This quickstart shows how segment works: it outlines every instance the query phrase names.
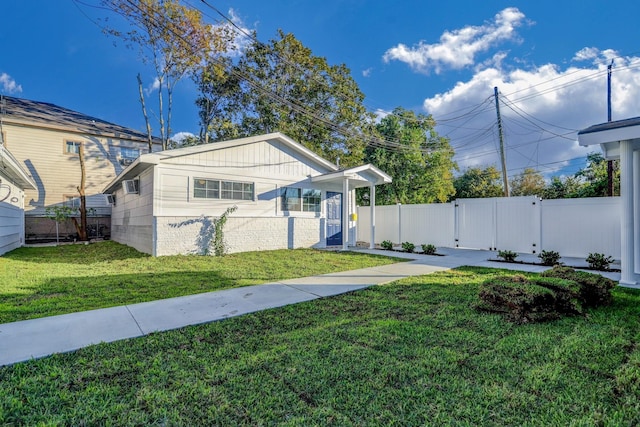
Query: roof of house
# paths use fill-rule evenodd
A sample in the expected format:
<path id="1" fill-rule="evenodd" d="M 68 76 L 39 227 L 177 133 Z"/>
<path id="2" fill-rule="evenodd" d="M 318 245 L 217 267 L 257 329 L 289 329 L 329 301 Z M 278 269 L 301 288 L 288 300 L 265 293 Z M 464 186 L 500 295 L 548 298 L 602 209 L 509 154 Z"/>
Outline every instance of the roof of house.
<path id="1" fill-rule="evenodd" d="M 193 146 L 177 149 L 143 154 L 117 176 L 104 188 L 103 193 L 109 193 L 115 190 L 123 180 L 133 179 L 145 170 L 166 160 L 217 150 L 222 150 L 233 147 L 264 141 L 277 141 L 294 150 L 314 163 L 329 171 L 311 179 L 315 182 L 341 181 L 345 178 L 350 179 L 350 188 L 356 188 L 373 184 L 377 185 L 392 182 L 391 177 L 374 166 L 369 164 L 346 169 L 340 169 L 335 165 L 299 143 L 279 132 L 268 134 Z"/>
<path id="2" fill-rule="evenodd" d="M 591 126 L 578 132 L 578 140 L 580 145 L 585 146 L 597 144 L 604 144 L 626 140 L 634 140 L 640 138 L 640 117 L 635 117 L 626 119 L 602 123 Z"/>
<path id="3" fill-rule="evenodd" d="M 147 142 L 147 134 L 94 117 L 49 103 L 30 100 L 0 95 L 0 116 L 3 122 L 27 126 L 37 126 L 102 137 L 109 137 L 132 140 L 143 142 Z M 154 138 L 154 143 L 161 143 L 160 138 Z"/>
<path id="4" fill-rule="evenodd" d="M 254 136 L 231 140 L 211 143 L 170 150 L 155 152 L 141 155 L 130 165 L 126 168 L 105 187 L 102 193 L 110 193 L 124 180 L 135 178 L 143 171 L 163 161 L 210 151 L 222 150 L 238 146 L 264 141 L 276 141 L 282 143 L 300 154 L 314 163 L 330 171 L 338 171 L 339 168 L 335 165 L 282 133 L 277 132 L 268 134 Z"/>

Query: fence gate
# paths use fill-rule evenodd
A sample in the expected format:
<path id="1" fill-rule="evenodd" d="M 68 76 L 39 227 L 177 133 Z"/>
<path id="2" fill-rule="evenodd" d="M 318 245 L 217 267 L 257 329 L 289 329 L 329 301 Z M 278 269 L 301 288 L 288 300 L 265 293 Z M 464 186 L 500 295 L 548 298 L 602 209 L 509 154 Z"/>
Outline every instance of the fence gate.
<path id="1" fill-rule="evenodd" d="M 455 201 L 456 225 L 456 247 L 467 248 L 497 250 L 508 250 L 533 253 L 539 252 L 541 231 L 540 230 L 540 200 L 534 196 L 528 197 L 495 198 L 477 199 L 459 199 Z"/>
<path id="2" fill-rule="evenodd" d="M 456 227 L 455 228 L 455 247 L 495 250 L 496 244 L 496 225 L 495 220 L 496 202 L 496 198 L 487 198 L 485 199 L 458 199 L 454 202 Z"/>

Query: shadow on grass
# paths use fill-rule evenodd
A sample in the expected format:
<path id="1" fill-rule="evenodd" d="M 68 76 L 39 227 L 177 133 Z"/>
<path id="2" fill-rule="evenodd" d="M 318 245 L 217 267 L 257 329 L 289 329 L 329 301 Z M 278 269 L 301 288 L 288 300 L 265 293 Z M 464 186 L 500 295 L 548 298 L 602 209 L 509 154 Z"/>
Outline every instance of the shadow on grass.
<path id="1" fill-rule="evenodd" d="M 92 264 L 92 263 L 110 261 L 144 258 L 149 258 L 150 256 L 127 246 L 112 241 L 96 242 L 85 245 L 86 244 L 75 244 L 55 246 L 39 247 L 21 247 L 2 256 L 4 258 L 16 261 L 50 264 L 55 263 Z"/>
<path id="2" fill-rule="evenodd" d="M 11 293 L 3 294 L 0 300 L 0 323 L 5 323 L 55 315 L 142 302 L 245 286 L 263 282 L 261 278 L 232 277 L 211 271 L 203 272 L 179 272 L 136 274 L 129 274 L 95 277 L 74 277 L 49 279 L 40 285 L 25 289 L 24 293 Z"/>

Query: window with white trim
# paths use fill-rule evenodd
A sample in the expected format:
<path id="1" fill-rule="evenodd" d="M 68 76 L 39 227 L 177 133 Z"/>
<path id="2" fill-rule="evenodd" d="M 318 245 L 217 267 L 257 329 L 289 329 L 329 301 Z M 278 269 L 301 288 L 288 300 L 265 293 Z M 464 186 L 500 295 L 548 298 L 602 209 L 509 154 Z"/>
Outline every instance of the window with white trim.
<path id="1" fill-rule="evenodd" d="M 283 211 L 296 212 L 296 211 L 305 212 L 315 212 L 317 213 L 321 211 L 321 191 L 316 189 L 304 189 L 289 187 L 281 187 L 281 205 Z"/>
<path id="2" fill-rule="evenodd" d="M 65 140 L 65 154 L 78 154 L 80 149 L 80 147 L 82 144 L 82 142 L 75 141 L 71 141 L 67 140 L 66 142 Z"/>
<path id="3" fill-rule="evenodd" d="M 249 200 L 254 200 L 254 183 L 216 180 L 196 178 L 194 180 L 194 190 L 193 194 L 194 198 L 211 199 Z"/>

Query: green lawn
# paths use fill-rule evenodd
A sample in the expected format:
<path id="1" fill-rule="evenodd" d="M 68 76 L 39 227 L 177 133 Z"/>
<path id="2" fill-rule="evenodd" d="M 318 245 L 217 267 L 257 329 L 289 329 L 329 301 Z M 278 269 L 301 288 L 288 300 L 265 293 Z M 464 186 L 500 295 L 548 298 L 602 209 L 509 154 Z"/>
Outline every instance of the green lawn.
<path id="1" fill-rule="evenodd" d="M 616 288 L 613 305 L 589 312 L 588 317 L 575 317 L 542 324 L 513 325 L 497 315 L 474 311 L 479 283 L 495 274 L 512 274 L 500 270 L 463 268 L 369 288 L 365 290 L 131 340 L 102 345 L 0 369 L 0 425 L 272 425 L 301 426 L 320 425 L 353 426 L 423 425 L 498 426 L 627 426 L 640 425 L 640 292 Z"/>
<path id="2" fill-rule="evenodd" d="M 240 253 L 221 257 L 195 256 L 179 256 L 151 257 L 126 246 L 110 241 L 86 245 L 66 245 L 54 247 L 20 248 L 0 257 L 0 323 L 154 300 L 250 285 L 291 278 L 343 271 L 392 263 L 400 260 L 388 257 L 345 252 L 341 253 L 308 249 Z"/>

